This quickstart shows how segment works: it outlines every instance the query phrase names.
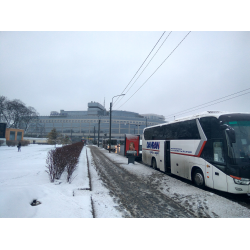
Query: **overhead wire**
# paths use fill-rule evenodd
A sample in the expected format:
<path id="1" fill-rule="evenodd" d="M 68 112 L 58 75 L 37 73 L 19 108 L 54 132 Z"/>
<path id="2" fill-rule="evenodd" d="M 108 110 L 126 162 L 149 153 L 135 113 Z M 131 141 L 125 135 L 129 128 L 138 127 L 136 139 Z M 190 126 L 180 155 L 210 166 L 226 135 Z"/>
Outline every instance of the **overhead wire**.
<path id="1" fill-rule="evenodd" d="M 145 84 L 157 71 L 165 62 L 173 53 L 180 45 L 186 38 L 191 32 L 192 31 L 188 32 L 185 36 L 179 43 L 171 52 L 164 60 L 156 69 L 147 79 L 134 93 L 126 102 L 121 105 L 118 109 L 128 102 Z"/>
<path id="2" fill-rule="evenodd" d="M 165 39 L 157 50 L 148 63 L 137 78 L 130 87 L 125 94 L 127 94 L 131 88 L 132 88 L 135 83 L 139 78 L 145 70 L 156 55 L 161 48 L 172 32 L 171 30 Z M 122 96 L 122 97 L 119 101 L 118 100 L 116 104 L 124 98 L 124 96 Z"/>
<path id="3" fill-rule="evenodd" d="M 226 98 L 230 96 L 235 95 L 242 92 L 249 90 L 250 88 L 246 88 L 248 89 L 245 89 L 241 91 L 234 93 L 233 94 L 222 97 L 219 98 L 209 102 L 207 102 L 203 104 L 201 104 L 197 106 L 183 110 L 179 112 L 166 116 L 165 117 L 165 118 L 175 116 L 173 115 L 178 115 L 183 113 L 184 112 L 189 110 L 189 112 L 193 110 L 192 109 L 199 107 L 204 108 L 200 106 L 203 106 L 209 103 L 210 103 Z M 206 107 L 208 107 L 207 105 Z"/>
<path id="4" fill-rule="evenodd" d="M 121 94 L 125 93 L 124 92 L 130 84 L 134 78 L 141 68 L 148 58 L 155 48 L 165 33 L 167 31 L 164 31 L 160 38 L 159 38 L 157 42 L 154 46 L 153 48 L 148 55 L 142 64 L 137 71 L 133 77 L 122 92 Z M 120 97 L 120 95 L 116 100 L 113 105 L 117 102 Z"/>
<path id="5" fill-rule="evenodd" d="M 247 89 L 231 94 L 214 100 L 209 102 L 207 102 L 203 104 L 201 104 L 197 106 L 187 109 L 184 110 L 167 116 L 165 116 L 165 118 L 172 117 L 177 115 L 181 115 L 186 113 L 197 110 L 197 108 L 199 109 L 203 108 L 216 104 L 216 103 L 208 105 L 204 107 L 203 106 L 207 104 L 212 103 L 214 102 L 228 97 L 231 96 L 244 92 L 250 89 L 250 88 L 247 88 Z M 246 92 L 248 93 L 245 93 L 241 95 L 237 96 L 224 100 L 225 101 L 241 96 L 246 94 L 250 93 L 250 92 Z M 219 103 L 220 103 L 220 102 L 216 102 Z M 189 112 L 185 112 L 186 111 L 187 111 Z M 220 101 L 222 102 L 224 101 Z M 201 108 L 198 108 L 199 107 Z"/>

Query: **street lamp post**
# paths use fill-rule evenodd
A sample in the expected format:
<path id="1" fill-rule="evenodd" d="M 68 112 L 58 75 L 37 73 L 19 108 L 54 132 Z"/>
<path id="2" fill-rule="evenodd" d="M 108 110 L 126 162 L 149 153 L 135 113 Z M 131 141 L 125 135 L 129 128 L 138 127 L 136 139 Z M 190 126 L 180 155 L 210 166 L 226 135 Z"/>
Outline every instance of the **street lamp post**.
<path id="1" fill-rule="evenodd" d="M 139 129 L 140 125 L 135 125 L 138 126 L 138 135 L 139 133 Z"/>
<path id="2" fill-rule="evenodd" d="M 138 127 L 138 135 L 139 133 L 139 127 L 140 125 L 135 124 L 133 125 Z M 135 126 L 134 128 L 134 135 L 135 133 Z"/>
<path id="3" fill-rule="evenodd" d="M 126 94 L 122 94 L 120 95 L 115 96 L 112 98 L 112 102 L 110 104 L 110 119 L 109 134 L 109 154 L 111 151 L 111 126 L 112 116 L 112 112 L 113 98 L 116 97 L 120 96 L 124 96 Z"/>
<path id="4" fill-rule="evenodd" d="M 100 120 L 98 116 L 98 147 L 99 147 L 100 133 Z"/>

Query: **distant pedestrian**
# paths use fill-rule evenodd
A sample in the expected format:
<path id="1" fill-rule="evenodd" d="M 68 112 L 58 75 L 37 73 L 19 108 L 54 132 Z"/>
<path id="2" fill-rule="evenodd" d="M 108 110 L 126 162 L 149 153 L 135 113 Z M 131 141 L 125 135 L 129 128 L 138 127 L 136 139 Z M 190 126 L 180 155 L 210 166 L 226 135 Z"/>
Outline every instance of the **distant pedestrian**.
<path id="1" fill-rule="evenodd" d="M 21 152 L 21 142 L 19 142 L 17 148 L 18 148 L 18 152 Z"/>

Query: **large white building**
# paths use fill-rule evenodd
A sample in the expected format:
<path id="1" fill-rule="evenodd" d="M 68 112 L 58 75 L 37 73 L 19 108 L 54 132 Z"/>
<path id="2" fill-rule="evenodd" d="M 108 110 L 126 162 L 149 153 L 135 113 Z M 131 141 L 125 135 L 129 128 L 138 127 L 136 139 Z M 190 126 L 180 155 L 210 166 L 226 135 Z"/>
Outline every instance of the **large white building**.
<path id="1" fill-rule="evenodd" d="M 26 134 L 30 136 L 37 136 L 44 137 L 54 128 L 62 134 L 80 138 L 97 138 L 99 120 L 100 122 L 100 138 L 104 138 L 109 136 L 109 124 L 110 120 L 109 111 L 106 110 L 104 106 L 97 102 L 89 102 L 87 111 L 70 111 L 60 110 L 60 112 L 52 111 L 49 116 L 40 116 L 38 122 L 31 125 Z M 147 126 L 150 126 L 166 122 L 164 116 L 153 114 L 146 114 L 142 115 L 135 112 L 112 110 L 112 130 L 111 132 L 112 138 L 123 139 L 125 134 L 142 134 L 143 129 Z"/>

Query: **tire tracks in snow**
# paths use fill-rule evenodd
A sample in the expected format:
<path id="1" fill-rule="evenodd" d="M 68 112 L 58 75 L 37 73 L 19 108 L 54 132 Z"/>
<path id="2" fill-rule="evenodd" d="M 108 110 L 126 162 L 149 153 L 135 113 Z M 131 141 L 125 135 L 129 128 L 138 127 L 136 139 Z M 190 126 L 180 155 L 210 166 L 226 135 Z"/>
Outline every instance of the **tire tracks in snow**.
<path id="1" fill-rule="evenodd" d="M 150 185 L 151 180 L 149 179 L 146 181 L 136 175 L 129 172 L 111 160 L 103 154 L 101 152 L 98 148 L 90 146 L 92 157 L 96 170 L 104 185 L 110 192 L 110 194 L 119 205 L 119 210 L 127 210 L 131 215 L 127 217 L 138 218 L 193 218 L 197 216 L 179 204 L 159 191 L 154 185 Z"/>

